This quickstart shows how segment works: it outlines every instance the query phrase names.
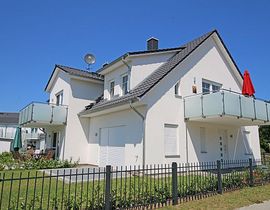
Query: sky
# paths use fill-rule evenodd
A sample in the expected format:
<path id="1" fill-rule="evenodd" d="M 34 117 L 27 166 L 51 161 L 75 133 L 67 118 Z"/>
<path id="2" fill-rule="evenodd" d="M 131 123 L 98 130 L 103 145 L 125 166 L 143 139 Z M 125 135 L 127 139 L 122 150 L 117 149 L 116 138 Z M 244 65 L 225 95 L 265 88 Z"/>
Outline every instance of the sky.
<path id="1" fill-rule="evenodd" d="M 214 0 L 136 0 L 131 1 L 127 0 L 43 0 L 0 0 L 0 112 L 17 112 L 33 101 L 45 102 L 50 96 L 43 91 L 56 63 L 86 70 L 86 65 L 83 60 L 84 54 L 89 53 L 95 54 L 96 62 L 92 67 L 92 71 L 96 71 L 105 63 L 113 60 L 128 51 L 138 51 L 146 49 L 146 40 L 153 36 L 159 39 L 159 48 L 177 47 L 213 29 L 217 29 L 241 71 L 248 69 L 251 75 L 256 92 L 256 97 L 268 100 L 270 99 L 270 70 L 268 62 L 270 58 L 270 0 L 226 0 L 222 1 Z"/>

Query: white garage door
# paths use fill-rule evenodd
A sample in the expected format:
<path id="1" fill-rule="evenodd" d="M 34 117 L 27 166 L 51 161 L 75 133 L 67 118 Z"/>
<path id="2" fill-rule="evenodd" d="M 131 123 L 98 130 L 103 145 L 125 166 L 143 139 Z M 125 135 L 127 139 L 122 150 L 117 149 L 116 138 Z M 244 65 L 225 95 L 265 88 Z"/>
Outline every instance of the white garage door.
<path id="1" fill-rule="evenodd" d="M 103 167 L 107 165 L 118 166 L 123 166 L 125 163 L 125 143 L 124 130 L 124 126 L 118 126 L 120 127 L 101 128 L 100 131 L 100 161 L 99 166 Z"/>

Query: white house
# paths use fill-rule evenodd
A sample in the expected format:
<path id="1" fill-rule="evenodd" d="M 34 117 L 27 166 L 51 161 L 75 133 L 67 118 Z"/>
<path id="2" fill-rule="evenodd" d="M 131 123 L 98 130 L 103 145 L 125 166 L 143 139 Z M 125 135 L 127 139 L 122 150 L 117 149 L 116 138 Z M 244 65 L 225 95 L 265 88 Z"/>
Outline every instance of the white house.
<path id="1" fill-rule="evenodd" d="M 60 65 L 56 65 L 45 89 L 50 95 L 49 104 L 33 103 L 20 111 L 20 124 L 29 127 L 44 127 L 46 131 L 46 147 L 55 149 L 57 156 L 61 159 L 79 159 L 81 163 L 103 166 L 110 164 L 114 166 L 119 165 L 163 164 L 175 161 L 182 163 L 204 161 L 246 159 L 251 158 L 260 159 L 260 151 L 258 131 L 258 125 L 269 123 L 270 115 L 270 106 L 267 102 L 244 96 L 240 94 L 243 81 L 243 77 L 217 31 L 215 30 L 177 48 L 163 49 L 158 49 L 158 39 L 150 38 L 147 42 L 147 50 L 127 53 L 95 72 L 89 72 Z"/>
<path id="2" fill-rule="evenodd" d="M 0 153 L 5 152 L 9 152 L 11 148 L 11 143 L 15 136 L 16 130 L 16 129 L 19 125 L 19 113 L 9 112 L 0 112 Z M 28 145 L 33 145 L 38 149 L 45 149 L 44 145 L 45 141 L 45 139 L 42 131 L 41 131 L 37 128 L 23 128 L 22 131 L 21 135 L 22 139 L 22 144 L 25 149 Z"/>

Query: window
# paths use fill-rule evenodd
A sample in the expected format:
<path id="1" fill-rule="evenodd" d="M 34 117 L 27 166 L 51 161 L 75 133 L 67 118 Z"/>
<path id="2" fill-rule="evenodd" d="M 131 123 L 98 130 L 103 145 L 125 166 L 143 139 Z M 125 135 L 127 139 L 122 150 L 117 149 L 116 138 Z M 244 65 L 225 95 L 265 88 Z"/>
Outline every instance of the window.
<path id="1" fill-rule="evenodd" d="M 243 141 L 245 148 L 245 152 L 246 150 L 245 154 L 248 155 L 252 155 L 251 143 L 250 138 L 250 131 L 244 130 L 242 131 L 243 137 Z"/>
<path id="2" fill-rule="evenodd" d="M 200 135 L 201 149 L 201 153 L 207 153 L 206 146 L 206 131 L 204 127 L 200 127 Z"/>
<path id="3" fill-rule="evenodd" d="M 221 89 L 222 85 L 215 82 L 209 81 L 204 81 L 203 79 L 202 84 L 202 93 L 206 94 L 207 93 L 213 92 L 217 92 Z"/>
<path id="4" fill-rule="evenodd" d="M 202 92 L 205 93 L 209 93 L 210 91 L 210 84 L 205 82 L 202 82 Z"/>
<path id="5" fill-rule="evenodd" d="M 122 94 L 124 95 L 128 93 L 128 75 L 124 75 L 122 78 Z"/>
<path id="6" fill-rule="evenodd" d="M 217 85 L 214 85 L 213 83 L 212 88 L 213 93 L 214 92 L 218 92 L 219 91 L 221 87 Z"/>
<path id="7" fill-rule="evenodd" d="M 37 128 L 31 128 L 31 133 L 37 133 Z"/>
<path id="8" fill-rule="evenodd" d="M 177 135 L 178 129 L 178 125 L 166 124 L 164 126 L 164 150 L 165 156 L 174 156 L 178 155 L 178 133 Z"/>
<path id="9" fill-rule="evenodd" d="M 177 82 L 174 88 L 175 88 L 175 95 L 179 95 L 179 82 Z"/>
<path id="10" fill-rule="evenodd" d="M 59 93 L 56 95 L 56 105 L 63 105 L 63 91 Z"/>
<path id="11" fill-rule="evenodd" d="M 110 83 L 110 98 L 113 98 L 114 94 L 114 89 L 115 83 L 116 82 L 112 81 Z"/>

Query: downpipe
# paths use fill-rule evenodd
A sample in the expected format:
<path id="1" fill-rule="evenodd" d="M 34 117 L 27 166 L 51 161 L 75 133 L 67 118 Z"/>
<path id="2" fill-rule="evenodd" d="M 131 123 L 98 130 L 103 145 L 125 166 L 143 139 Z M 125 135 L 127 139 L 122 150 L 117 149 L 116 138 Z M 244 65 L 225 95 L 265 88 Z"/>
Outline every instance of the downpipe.
<path id="1" fill-rule="evenodd" d="M 142 129 L 143 129 L 142 135 L 143 147 L 143 153 L 142 158 L 143 166 L 145 166 L 145 116 L 139 112 L 136 108 L 132 106 L 132 102 L 131 100 L 129 104 L 131 109 L 142 119 L 143 123 Z"/>

